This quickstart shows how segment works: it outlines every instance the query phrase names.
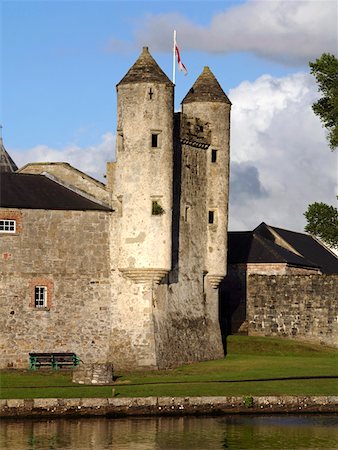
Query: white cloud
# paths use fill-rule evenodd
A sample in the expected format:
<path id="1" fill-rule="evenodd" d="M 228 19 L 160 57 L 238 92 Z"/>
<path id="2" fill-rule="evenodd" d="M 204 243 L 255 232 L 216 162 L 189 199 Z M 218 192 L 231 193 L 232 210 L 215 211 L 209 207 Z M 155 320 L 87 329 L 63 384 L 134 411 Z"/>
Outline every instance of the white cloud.
<path id="1" fill-rule="evenodd" d="M 303 231 L 305 222 L 303 215 L 309 203 L 319 200 L 334 205 L 337 180 L 337 153 L 330 152 L 319 118 L 314 115 L 311 106 L 318 95 L 317 88 L 312 77 L 306 74 L 299 73 L 281 78 L 275 78 L 265 75 L 252 82 L 244 82 L 228 93 L 232 102 L 231 155 L 232 166 L 231 173 L 230 228 L 234 230 L 254 229 L 262 220 L 272 225 Z"/>
<path id="2" fill-rule="evenodd" d="M 30 162 L 67 162 L 76 168 L 84 172 L 101 181 L 104 181 L 104 175 L 106 172 L 106 162 L 115 160 L 115 137 L 112 133 L 108 132 L 101 137 L 101 141 L 96 145 L 86 147 L 82 147 L 73 144 L 61 149 L 52 148 L 45 145 L 39 145 L 25 151 L 15 150 L 8 150 L 13 159 L 19 167 Z"/>
<path id="3" fill-rule="evenodd" d="M 231 137 L 231 159 L 230 230 L 251 230 L 263 221 L 272 225 L 302 231 L 305 223 L 303 215 L 309 204 L 319 200 L 334 205 L 337 170 L 337 153 L 330 152 L 319 118 L 314 115 L 311 106 L 318 96 L 317 87 L 313 78 L 306 74 L 299 73 L 279 78 L 265 75 L 252 82 L 244 82 L 229 92 L 229 97 L 232 102 Z M 37 146 L 24 152 L 7 149 L 15 161 L 19 166 L 28 162 L 47 161 L 65 161 L 98 179 L 103 180 L 106 162 L 115 159 L 115 136 L 111 133 L 105 133 L 97 145 L 83 148 L 76 145 L 70 145 L 62 149 L 57 149 L 42 145 Z"/>
<path id="4" fill-rule="evenodd" d="M 195 50 L 222 53 L 231 52 L 252 52 L 256 55 L 289 64 L 302 64 L 319 57 L 322 52 L 336 53 L 337 49 L 337 4 L 335 0 L 252 0 L 215 14 L 208 26 L 196 25 L 187 18 L 175 13 L 147 15 L 144 20 L 136 31 L 136 38 L 139 45 L 150 44 L 153 51 L 171 51 L 172 28 L 174 23 L 179 37 L 179 42 L 184 43 L 184 50 Z"/>

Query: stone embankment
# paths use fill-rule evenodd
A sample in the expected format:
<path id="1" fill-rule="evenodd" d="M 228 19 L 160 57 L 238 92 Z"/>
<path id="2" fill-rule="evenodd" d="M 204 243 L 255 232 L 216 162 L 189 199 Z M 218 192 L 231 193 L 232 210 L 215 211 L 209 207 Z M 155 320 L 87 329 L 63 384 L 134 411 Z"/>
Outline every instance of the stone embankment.
<path id="1" fill-rule="evenodd" d="M 120 417 L 124 416 L 165 415 L 208 415 L 244 413 L 248 414 L 267 413 L 307 413 L 322 412 L 329 413 L 338 412 L 338 396 L 266 396 L 256 397 L 154 397 L 132 398 L 75 398 L 69 399 L 51 398 L 29 399 L 8 399 L 0 400 L 0 417 L 5 418 L 60 416 L 111 416 Z"/>

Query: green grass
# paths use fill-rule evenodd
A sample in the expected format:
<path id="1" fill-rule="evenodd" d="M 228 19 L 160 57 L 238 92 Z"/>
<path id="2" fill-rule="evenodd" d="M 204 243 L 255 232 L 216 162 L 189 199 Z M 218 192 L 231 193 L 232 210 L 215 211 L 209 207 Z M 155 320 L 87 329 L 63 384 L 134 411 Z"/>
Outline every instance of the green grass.
<path id="1" fill-rule="evenodd" d="M 115 395 L 124 396 L 232 396 L 263 395 L 338 395 L 338 350 L 322 346 L 275 338 L 238 336 L 229 336 L 228 341 L 228 353 L 226 359 L 184 365 L 176 369 L 115 374 L 118 378 L 113 386 L 95 386 L 73 385 L 70 372 L 32 371 L 2 371 L 1 376 L 1 398 L 66 397 L 70 398 L 87 397 L 112 397 L 112 389 L 115 389 Z M 320 377 L 337 377 L 336 379 Z"/>

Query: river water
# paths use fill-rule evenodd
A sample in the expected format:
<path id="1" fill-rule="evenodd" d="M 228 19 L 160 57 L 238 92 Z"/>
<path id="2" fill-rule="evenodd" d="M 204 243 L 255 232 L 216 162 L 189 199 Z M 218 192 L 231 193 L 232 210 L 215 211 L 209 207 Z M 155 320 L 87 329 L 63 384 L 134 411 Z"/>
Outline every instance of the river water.
<path id="1" fill-rule="evenodd" d="M 1 421 L 0 444 L 1 450 L 145 450 L 177 450 L 270 449 L 298 449 L 338 449 L 338 414 L 315 414 L 313 415 L 239 415 L 212 417 L 175 417 L 115 419 L 111 418 L 73 418 L 49 420 L 5 420 Z"/>

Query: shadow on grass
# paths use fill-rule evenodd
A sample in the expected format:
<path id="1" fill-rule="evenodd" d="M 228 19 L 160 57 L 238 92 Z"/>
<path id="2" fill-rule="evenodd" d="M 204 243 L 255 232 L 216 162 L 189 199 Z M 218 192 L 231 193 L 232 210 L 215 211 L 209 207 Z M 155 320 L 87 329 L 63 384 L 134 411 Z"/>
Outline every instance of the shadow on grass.
<path id="1" fill-rule="evenodd" d="M 332 379 L 338 379 L 338 375 L 336 376 L 302 376 L 286 377 L 264 378 L 252 379 L 230 380 L 214 380 L 192 381 L 166 381 L 138 383 L 115 383 L 100 385 L 95 385 L 95 387 L 114 386 L 122 386 L 126 387 L 135 386 L 176 384 L 177 385 L 191 384 L 226 383 L 234 383 L 263 382 L 276 381 L 309 380 Z M 75 385 L 55 385 L 43 386 L 43 388 L 83 388 L 84 386 L 88 386 L 93 387 L 93 385 L 73 384 Z M 41 389 L 41 386 L 16 386 L 14 387 L 10 387 L 10 389 Z M 121 377 L 114 377 L 115 380 Z"/>

